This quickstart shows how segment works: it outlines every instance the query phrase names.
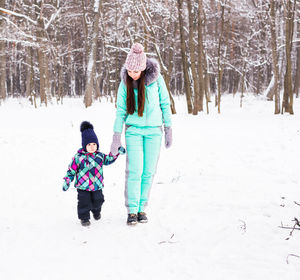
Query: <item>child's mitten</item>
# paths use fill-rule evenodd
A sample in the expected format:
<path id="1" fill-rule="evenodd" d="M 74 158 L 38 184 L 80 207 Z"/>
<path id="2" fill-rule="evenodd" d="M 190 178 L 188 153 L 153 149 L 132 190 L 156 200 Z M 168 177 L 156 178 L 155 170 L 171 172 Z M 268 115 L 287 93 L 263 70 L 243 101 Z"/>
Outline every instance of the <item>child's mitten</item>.
<path id="1" fill-rule="evenodd" d="M 172 127 L 164 127 L 165 137 L 165 147 L 167 148 L 171 147 L 172 143 Z"/>
<path id="2" fill-rule="evenodd" d="M 118 150 L 119 154 L 121 154 L 122 155 L 126 153 L 126 152 L 125 148 L 121 146 L 121 148 L 120 146 Z"/>
<path id="3" fill-rule="evenodd" d="M 65 180 L 63 185 L 63 189 L 62 187 L 63 191 L 67 191 L 70 186 L 70 179 L 68 177 L 64 178 Z"/>

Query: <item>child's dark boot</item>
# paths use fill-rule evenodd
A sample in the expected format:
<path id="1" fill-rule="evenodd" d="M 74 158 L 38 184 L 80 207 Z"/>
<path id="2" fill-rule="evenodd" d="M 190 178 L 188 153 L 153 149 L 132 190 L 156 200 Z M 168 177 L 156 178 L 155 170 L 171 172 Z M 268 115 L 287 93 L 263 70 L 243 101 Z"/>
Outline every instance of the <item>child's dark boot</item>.
<path id="1" fill-rule="evenodd" d="M 100 220 L 101 218 L 101 213 L 97 214 L 93 214 L 94 219 L 96 220 Z"/>
<path id="2" fill-rule="evenodd" d="M 81 220 L 81 225 L 84 226 L 90 226 L 91 223 L 90 222 L 88 219 L 85 219 Z"/>

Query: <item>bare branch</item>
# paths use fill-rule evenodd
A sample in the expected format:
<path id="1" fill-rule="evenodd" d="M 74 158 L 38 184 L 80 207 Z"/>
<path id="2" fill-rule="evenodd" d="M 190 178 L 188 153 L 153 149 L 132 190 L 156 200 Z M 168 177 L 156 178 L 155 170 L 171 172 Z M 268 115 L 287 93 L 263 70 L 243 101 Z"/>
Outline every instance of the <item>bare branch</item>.
<path id="1" fill-rule="evenodd" d="M 169 239 L 169 240 L 160 241 L 158 244 L 170 243 L 174 244 L 172 243 L 178 243 L 175 241 L 171 241 L 171 240 L 174 236 L 176 234 L 173 233 Z"/>
<path id="2" fill-rule="evenodd" d="M 295 229 L 296 230 L 300 230 L 300 223 L 298 219 L 296 218 L 293 219 L 295 220 L 291 220 L 295 222 L 294 226 L 293 227 L 289 227 L 283 226 L 282 222 L 281 221 L 281 226 L 278 227 L 280 228 L 287 229 L 291 229 L 290 234 L 289 232 L 289 236 L 293 236 L 292 235 Z M 286 240 L 290 239 L 288 238 L 290 237 L 286 238 Z"/>
<path id="3" fill-rule="evenodd" d="M 45 26 L 45 30 L 47 30 L 52 23 L 59 15 L 61 11 L 61 8 L 59 8 L 56 13 L 54 13 L 52 14 L 50 19 Z"/>
<path id="4" fill-rule="evenodd" d="M 18 13 L 2 8 L 0 8 L 0 12 L 10 15 L 15 15 L 13 16 L 24 18 L 29 21 L 35 25 L 37 25 L 37 22 L 28 17 L 28 16 Z"/>
<path id="5" fill-rule="evenodd" d="M 300 256 L 293 254 L 289 254 L 286 259 L 287 264 L 289 264 L 289 257 L 293 257 L 300 258 Z"/>

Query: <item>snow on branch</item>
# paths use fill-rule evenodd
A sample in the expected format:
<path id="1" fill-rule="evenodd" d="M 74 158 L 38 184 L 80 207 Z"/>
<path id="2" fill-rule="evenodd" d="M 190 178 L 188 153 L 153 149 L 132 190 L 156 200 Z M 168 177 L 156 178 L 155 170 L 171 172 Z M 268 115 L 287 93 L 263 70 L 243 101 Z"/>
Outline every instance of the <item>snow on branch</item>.
<path id="1" fill-rule="evenodd" d="M 300 38 L 296 38 L 295 40 L 292 40 L 292 43 L 295 43 L 300 42 Z M 279 46 L 278 49 L 279 50 L 286 47 L 286 46 L 287 45 L 283 44 Z"/>
<path id="2" fill-rule="evenodd" d="M 141 1 L 143 10 L 145 15 L 146 16 L 148 21 L 151 27 L 152 25 L 153 27 L 153 23 L 150 16 L 149 15 L 144 5 L 143 1 Z"/>
<path id="3" fill-rule="evenodd" d="M 148 32 L 150 32 L 151 31 L 142 13 L 138 7 L 136 6 L 135 5 L 136 10 L 137 10 L 141 17 Z"/>
<path id="4" fill-rule="evenodd" d="M 3 19 L 7 21 L 8 24 L 10 24 L 16 28 L 20 33 L 22 35 L 27 38 L 29 38 L 33 40 L 34 40 L 36 39 L 32 36 L 27 34 L 23 31 L 15 24 L 6 17 L 2 17 Z"/>
<path id="5" fill-rule="evenodd" d="M 161 67 L 165 70 L 163 71 L 167 71 L 168 70 L 164 63 L 163 62 L 160 51 L 159 46 L 155 43 L 154 42 L 154 46 L 157 54 L 161 63 Z"/>
<path id="6" fill-rule="evenodd" d="M 32 42 L 22 40 L 18 40 L 9 38 L 6 38 L 0 37 L 0 41 L 10 42 L 15 43 L 19 43 L 23 45 L 23 46 L 38 47 L 39 47 L 39 44 Z"/>
<path id="7" fill-rule="evenodd" d="M 10 15 L 13 15 L 17 17 L 21 17 L 24 18 L 35 25 L 37 25 L 37 22 L 33 20 L 29 17 L 25 15 L 18 13 L 2 8 L 0 8 L 0 12 Z"/>
<path id="8" fill-rule="evenodd" d="M 99 9 L 100 1 L 101 0 L 95 0 L 94 6 L 93 9 L 95 13 L 97 13 Z"/>
<path id="9" fill-rule="evenodd" d="M 229 66 L 230 68 L 234 70 L 242 76 L 244 75 L 244 78 L 245 80 L 249 85 L 252 89 L 255 89 L 255 86 L 251 84 L 251 83 L 243 73 L 238 69 L 234 66 L 228 62 L 225 62 L 225 65 Z"/>
<path id="10" fill-rule="evenodd" d="M 56 13 L 54 13 L 52 14 L 50 19 L 45 26 L 45 30 L 49 29 L 48 28 L 51 24 L 59 15 L 61 11 L 61 8 L 59 8 Z"/>
<path id="11" fill-rule="evenodd" d="M 123 51 L 124 52 L 129 53 L 130 49 L 131 48 L 126 48 L 111 46 L 113 45 L 106 45 L 107 48 L 109 48 Z"/>
<path id="12" fill-rule="evenodd" d="M 138 12 L 140 15 L 144 23 L 144 25 L 146 28 L 151 34 L 154 39 L 156 37 L 155 32 L 153 28 L 153 24 L 151 18 L 148 13 L 143 3 L 142 2 L 142 7 L 143 11 L 142 12 L 136 4 L 135 3 L 135 7 Z M 154 44 L 155 50 L 160 62 L 161 67 L 165 73 L 166 71 L 167 73 L 167 68 L 164 64 L 162 59 L 159 47 L 155 42 Z"/>

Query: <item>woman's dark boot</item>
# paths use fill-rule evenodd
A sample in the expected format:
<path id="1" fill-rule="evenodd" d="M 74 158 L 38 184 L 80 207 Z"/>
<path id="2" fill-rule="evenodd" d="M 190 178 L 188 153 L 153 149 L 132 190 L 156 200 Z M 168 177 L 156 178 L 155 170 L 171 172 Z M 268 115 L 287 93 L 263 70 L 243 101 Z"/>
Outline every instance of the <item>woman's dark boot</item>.
<path id="1" fill-rule="evenodd" d="M 148 219 L 145 212 L 139 212 L 138 214 L 138 218 L 137 218 L 139 223 L 147 223 L 148 221 Z"/>
<path id="2" fill-rule="evenodd" d="M 128 214 L 127 223 L 129 225 L 136 225 L 137 223 L 137 214 Z"/>

